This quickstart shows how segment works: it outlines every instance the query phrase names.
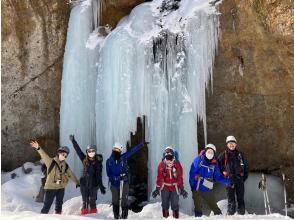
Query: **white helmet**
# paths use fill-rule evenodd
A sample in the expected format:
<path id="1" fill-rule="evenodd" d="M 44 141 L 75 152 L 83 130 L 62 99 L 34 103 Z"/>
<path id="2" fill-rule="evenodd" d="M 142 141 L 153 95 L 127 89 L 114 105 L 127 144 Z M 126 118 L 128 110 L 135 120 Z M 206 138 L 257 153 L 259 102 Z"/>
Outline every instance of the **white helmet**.
<path id="1" fill-rule="evenodd" d="M 115 143 L 112 148 L 113 151 L 122 152 L 123 148 L 121 144 L 119 143 Z"/>
<path id="2" fill-rule="evenodd" d="M 213 150 L 215 151 L 213 152 L 216 152 L 216 148 L 215 145 L 212 144 L 210 143 L 206 145 L 205 149 L 209 148 Z"/>
<path id="3" fill-rule="evenodd" d="M 226 143 L 232 142 L 237 143 L 237 141 L 235 137 L 233 136 L 227 136 L 226 141 Z"/>

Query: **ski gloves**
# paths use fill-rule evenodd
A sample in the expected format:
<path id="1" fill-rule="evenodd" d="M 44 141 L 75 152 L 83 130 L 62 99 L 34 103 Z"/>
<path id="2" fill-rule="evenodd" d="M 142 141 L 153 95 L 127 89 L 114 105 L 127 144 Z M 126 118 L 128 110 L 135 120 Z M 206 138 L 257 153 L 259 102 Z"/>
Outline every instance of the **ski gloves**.
<path id="1" fill-rule="evenodd" d="M 69 134 L 69 138 L 72 143 L 74 140 L 75 140 L 74 135 L 71 134 L 70 136 Z"/>
<path id="2" fill-rule="evenodd" d="M 179 189 L 179 194 L 182 195 L 184 199 L 188 197 L 188 194 L 186 190 L 182 187 L 180 188 Z M 156 188 L 152 193 L 152 197 L 155 198 L 160 194 L 160 187 L 156 187 Z"/>
<path id="3" fill-rule="evenodd" d="M 180 188 L 179 189 L 180 196 L 181 194 L 185 200 L 188 196 L 188 193 L 187 192 L 184 188 L 184 187 Z"/>
<path id="4" fill-rule="evenodd" d="M 156 188 L 152 193 L 152 197 L 155 198 L 160 194 L 160 187 L 156 187 Z"/>
<path id="5" fill-rule="evenodd" d="M 103 185 L 101 186 L 100 187 L 101 194 L 105 195 L 104 194 L 106 193 L 106 189 Z"/>

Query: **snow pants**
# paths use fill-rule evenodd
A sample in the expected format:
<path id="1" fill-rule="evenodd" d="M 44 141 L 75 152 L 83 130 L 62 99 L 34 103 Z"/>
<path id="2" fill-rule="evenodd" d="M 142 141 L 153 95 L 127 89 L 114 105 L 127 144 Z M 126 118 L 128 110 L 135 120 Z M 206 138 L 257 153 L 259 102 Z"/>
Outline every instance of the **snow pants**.
<path id="1" fill-rule="evenodd" d="M 228 213 L 229 215 L 233 215 L 235 213 L 236 209 L 236 201 L 235 197 L 237 197 L 238 209 L 238 214 L 243 215 L 245 214 L 245 210 L 244 193 L 244 182 L 242 181 L 238 181 L 240 182 L 235 183 L 233 189 L 232 187 L 228 187 L 226 188 L 227 192 L 228 204 Z"/>
<path id="2" fill-rule="evenodd" d="M 88 208 L 90 205 L 90 208 L 96 208 L 96 204 L 97 196 L 98 187 L 87 187 L 83 185 L 81 185 L 80 188 L 83 203 L 82 208 Z"/>
<path id="3" fill-rule="evenodd" d="M 194 206 L 195 216 L 198 217 L 202 216 L 202 204 L 201 206 L 202 201 L 200 200 L 204 200 L 212 211 L 214 212 L 214 215 L 218 215 L 222 214 L 221 211 L 217 205 L 216 202 L 214 194 L 212 191 L 206 192 L 199 191 L 193 190 L 192 193 L 192 197 L 194 202 Z"/>
<path id="4" fill-rule="evenodd" d="M 115 206 L 119 206 L 120 204 L 119 205 L 120 199 L 120 188 L 118 188 L 111 186 L 112 198 L 112 204 Z M 123 187 L 121 204 L 122 207 L 127 207 L 128 205 L 128 197 L 129 189 L 129 185 L 128 183 L 124 183 Z"/>
<path id="5" fill-rule="evenodd" d="M 179 195 L 178 195 L 176 190 L 174 191 L 168 191 L 164 189 L 162 189 L 161 193 L 162 205 L 162 209 L 167 210 L 168 210 L 170 206 L 173 211 L 175 211 L 179 210 Z"/>
<path id="6" fill-rule="evenodd" d="M 127 219 L 128 215 L 128 201 L 129 185 L 128 183 L 124 183 L 122 191 L 121 206 L 122 211 L 122 215 L 120 217 L 119 215 L 120 203 L 119 205 L 120 199 L 120 188 L 118 188 L 111 186 L 112 198 L 113 209 L 114 219 L 119 219 L 119 218 L 123 219 Z"/>
<path id="7" fill-rule="evenodd" d="M 54 200 L 54 198 L 56 198 L 55 205 L 55 212 L 57 213 L 61 213 L 62 211 L 62 207 L 63 203 L 64 193 L 65 189 L 63 188 L 61 189 L 46 189 L 45 192 L 45 199 L 43 207 L 41 211 L 41 213 L 47 214 L 49 211 Z"/>

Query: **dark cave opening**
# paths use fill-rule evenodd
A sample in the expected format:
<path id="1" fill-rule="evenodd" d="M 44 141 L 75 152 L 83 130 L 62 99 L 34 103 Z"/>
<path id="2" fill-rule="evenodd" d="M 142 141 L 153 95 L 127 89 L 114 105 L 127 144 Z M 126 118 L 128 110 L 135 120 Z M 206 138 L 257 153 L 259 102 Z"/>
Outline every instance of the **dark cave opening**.
<path id="1" fill-rule="evenodd" d="M 138 152 L 135 155 L 128 159 L 129 172 L 130 176 L 130 180 L 129 185 L 130 183 L 129 202 L 129 208 L 134 212 L 138 212 L 142 211 L 144 204 L 148 199 L 148 167 L 147 163 L 148 161 L 148 148 L 145 146 Z M 145 142 L 145 130 L 146 118 L 144 115 L 142 118 L 140 117 L 137 118 L 137 128 L 135 133 L 130 132 L 130 139 L 127 145 L 127 149 L 140 143 Z"/>

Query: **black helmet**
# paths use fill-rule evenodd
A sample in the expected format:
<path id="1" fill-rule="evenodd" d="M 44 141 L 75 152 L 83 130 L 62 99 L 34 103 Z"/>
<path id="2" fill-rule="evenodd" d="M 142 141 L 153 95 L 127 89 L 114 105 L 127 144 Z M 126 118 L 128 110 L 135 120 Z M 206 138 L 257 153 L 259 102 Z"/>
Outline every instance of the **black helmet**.
<path id="1" fill-rule="evenodd" d="M 90 150 L 95 150 L 96 152 L 97 148 L 96 150 L 96 145 L 88 145 L 86 149 L 86 152 Z"/>
<path id="2" fill-rule="evenodd" d="M 62 146 L 58 148 L 57 152 L 64 152 L 68 154 L 70 153 L 70 152 L 69 148 L 66 146 Z"/>

